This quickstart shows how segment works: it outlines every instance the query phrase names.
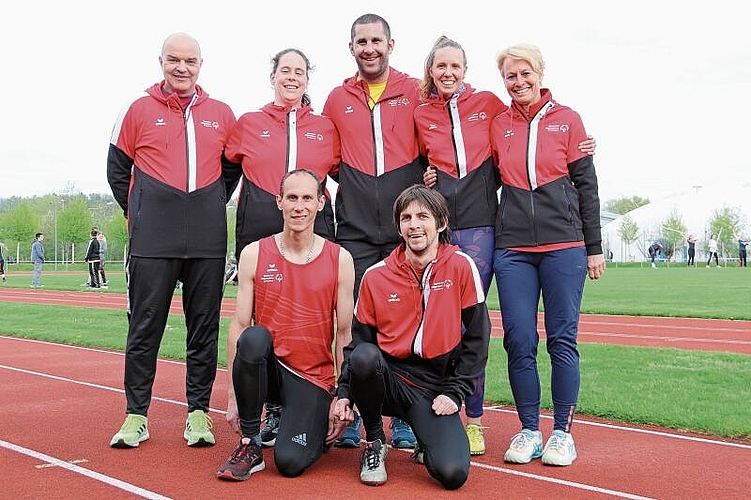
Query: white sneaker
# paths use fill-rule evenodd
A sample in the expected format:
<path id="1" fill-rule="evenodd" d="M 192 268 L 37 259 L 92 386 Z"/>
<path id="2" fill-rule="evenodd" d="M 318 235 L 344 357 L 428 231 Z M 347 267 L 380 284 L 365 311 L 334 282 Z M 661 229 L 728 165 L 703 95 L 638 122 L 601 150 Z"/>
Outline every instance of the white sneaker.
<path id="1" fill-rule="evenodd" d="M 504 461 L 506 462 L 523 464 L 528 463 L 533 459 L 539 458 L 543 454 L 542 439 L 542 433 L 539 431 L 532 431 L 528 429 L 524 429 L 513 437 L 509 448 L 504 455 Z"/>
<path id="2" fill-rule="evenodd" d="M 568 466 L 572 464 L 577 457 L 577 453 L 574 445 L 574 441 L 571 434 L 560 430 L 554 430 L 546 444 L 542 456 L 542 463 L 546 465 Z"/>
<path id="3" fill-rule="evenodd" d="M 361 454 L 360 463 L 361 468 L 360 479 L 363 484 L 374 486 L 378 486 L 384 484 L 387 480 L 387 473 L 385 463 L 385 459 L 389 448 L 380 440 L 376 440 L 372 442 L 367 442 Z"/>

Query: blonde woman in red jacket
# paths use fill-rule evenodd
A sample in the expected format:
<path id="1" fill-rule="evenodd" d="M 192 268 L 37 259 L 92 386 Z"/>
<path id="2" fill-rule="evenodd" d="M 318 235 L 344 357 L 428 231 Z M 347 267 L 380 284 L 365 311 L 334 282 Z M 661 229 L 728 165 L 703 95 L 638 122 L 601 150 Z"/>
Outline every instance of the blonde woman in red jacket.
<path id="1" fill-rule="evenodd" d="M 494 268 L 499 294 L 510 383 L 522 429 L 513 438 L 504 458 L 507 462 L 526 463 L 541 456 L 543 464 L 564 466 L 572 463 L 577 456 L 571 429 L 578 399 L 580 378 L 577 336 L 580 308 L 585 278 L 599 279 L 606 267 L 602 251 L 597 177 L 592 158 L 576 146 L 587 137 L 581 118 L 575 111 L 555 101 L 550 90 L 541 88 L 545 65 L 538 47 L 524 44 L 508 48 L 498 57 L 498 66 L 512 102 L 509 110 L 493 119 L 490 138 L 495 162 L 498 166 L 502 189 L 495 227 L 496 250 L 494 256 Z M 553 432 L 545 447 L 539 426 L 540 384 L 536 358 L 539 339 L 537 327 L 538 303 L 542 295 L 547 348 L 552 364 L 551 386 L 554 414 Z"/>

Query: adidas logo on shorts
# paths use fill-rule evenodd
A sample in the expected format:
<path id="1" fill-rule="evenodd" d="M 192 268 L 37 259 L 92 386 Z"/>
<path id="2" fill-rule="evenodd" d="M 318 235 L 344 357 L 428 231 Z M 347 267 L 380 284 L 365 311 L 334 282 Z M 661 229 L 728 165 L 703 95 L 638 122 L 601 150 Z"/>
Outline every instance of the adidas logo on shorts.
<path id="1" fill-rule="evenodd" d="M 306 433 L 302 433 L 291 438 L 292 441 L 304 447 L 307 446 L 307 437 Z"/>

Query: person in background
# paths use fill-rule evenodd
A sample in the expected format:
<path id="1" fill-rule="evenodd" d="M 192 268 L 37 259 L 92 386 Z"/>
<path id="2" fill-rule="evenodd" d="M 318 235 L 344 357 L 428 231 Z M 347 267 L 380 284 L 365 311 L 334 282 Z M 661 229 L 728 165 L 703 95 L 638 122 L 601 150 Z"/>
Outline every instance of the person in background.
<path id="1" fill-rule="evenodd" d="M 401 191 L 411 185 L 422 182 L 423 166 L 419 153 L 414 126 L 413 110 L 419 103 L 418 80 L 389 66 L 389 57 L 395 46 L 389 25 L 383 17 L 375 14 L 364 14 L 354 21 L 350 30 L 349 50 L 357 65 L 358 71 L 329 93 L 322 113 L 331 119 L 339 132 L 341 143 L 341 159 L 336 180 L 339 184 L 336 199 L 336 241 L 349 251 L 355 262 L 355 301 L 358 294 L 360 281 L 366 269 L 384 259 L 399 244 L 399 237 L 390 220 L 393 203 Z M 392 443 L 395 447 L 410 448 L 416 444 L 414 433 L 402 420 L 391 419 Z M 360 420 L 356 413 L 354 421 L 336 446 L 358 447 L 361 441 Z"/>
<path id="2" fill-rule="evenodd" d="M 712 234 L 708 243 L 708 253 L 709 253 L 707 262 L 705 266 L 709 269 L 712 258 L 714 258 L 717 268 L 721 267 L 719 263 L 718 252 L 718 243 L 716 235 Z"/>
<path id="3" fill-rule="evenodd" d="M 737 240 L 739 247 L 739 267 L 747 267 L 747 251 L 748 239 L 740 236 L 734 233 L 734 236 Z"/>
<path id="4" fill-rule="evenodd" d="M 84 259 L 88 263 L 89 277 L 89 287 L 93 289 L 97 289 L 101 288 L 99 280 L 100 262 L 100 247 L 98 237 L 99 232 L 93 228 L 90 232 L 91 237 L 88 244 Z"/>
<path id="5" fill-rule="evenodd" d="M 381 414 L 397 416 L 410 424 L 418 439 L 415 457 L 444 488 L 451 490 L 461 487 L 468 479 L 470 464 L 469 445 L 459 411 L 464 400 L 474 392 L 477 381 L 486 364 L 491 326 L 481 279 L 472 259 L 450 243 L 449 214 L 445 200 L 441 194 L 421 184 L 406 188 L 393 205 L 393 221 L 403 241 L 383 262 L 368 269 L 363 277 L 356 307 L 351 342 L 344 350 L 344 360 L 338 382 L 335 416 L 344 421 L 351 417 L 353 403 L 358 405 L 364 424 L 367 441 L 360 458 L 360 481 L 367 485 L 383 485 L 388 479 L 385 461 L 388 452 Z"/>
<path id="6" fill-rule="evenodd" d="M 420 85 L 421 105 L 415 109 L 414 116 L 420 153 L 427 158 L 429 165 L 424 175 L 424 184 L 435 189 L 445 197 L 449 208 L 449 223 L 451 231 L 451 243 L 460 247 L 463 252 L 471 256 L 480 274 L 485 295 L 489 292 L 493 276 L 494 228 L 499 182 L 490 147 L 489 131 L 491 119 L 508 108 L 493 92 L 478 91 L 465 81 L 467 66 L 466 53 L 459 43 L 445 36 L 440 36 L 425 59 L 424 75 Z M 485 379 L 484 370 L 476 386 L 476 392 L 465 400 L 466 429 L 472 456 L 485 453 L 485 442 L 482 424 Z M 588 150 L 588 140 L 579 145 L 586 151 L 594 151 L 594 140 Z"/>
<path id="7" fill-rule="evenodd" d="M 208 410 L 217 366 L 220 307 L 223 290 L 223 276 L 227 247 L 226 202 L 240 177 L 240 165 L 227 161 L 223 154 L 227 138 L 236 121 L 230 106 L 211 97 L 196 83 L 203 61 L 198 41 L 187 33 L 176 33 L 167 37 L 158 58 L 164 77 L 124 108 L 113 128 L 107 162 L 107 175 L 114 197 L 127 217 L 130 245 L 127 263 L 128 321 L 124 383 L 127 407 L 125 421 L 109 442 L 113 448 L 134 448 L 150 437 L 147 414 L 150 405 L 159 349 L 177 282 L 181 282 L 186 329 L 186 381 L 187 419 L 182 435 L 188 446 L 208 446 L 216 443 Z"/>
<path id="8" fill-rule="evenodd" d="M 283 175 L 276 202 L 284 220 L 282 231 L 246 246 L 242 252 L 235 314 L 230 325 L 227 343 L 227 359 L 232 361 L 229 371 L 227 420 L 234 431 L 241 436 L 240 442 L 216 475 L 221 479 L 240 481 L 265 468 L 260 427 L 262 407 L 266 401 L 282 404 L 284 409 L 274 442 L 274 462 L 278 471 L 285 477 L 298 477 L 323 454 L 346 428 L 348 420 L 334 417 L 335 396 L 335 366 L 343 366 L 343 348 L 351 339 L 354 271 L 352 257 L 342 247 L 314 233 L 315 216 L 324 208 L 325 198 L 320 178 L 310 170 L 298 169 Z"/>
<path id="9" fill-rule="evenodd" d="M 314 229 L 316 233 L 330 240 L 334 240 L 334 217 L 330 197 L 325 190 L 327 176 L 336 176 L 340 158 L 339 134 L 331 120 L 313 112 L 307 91 L 311 68 L 309 58 L 299 49 L 288 48 L 278 52 L 271 60 L 270 82 L 274 90 L 274 100 L 256 111 L 243 114 L 230 134 L 225 152 L 228 159 L 241 164 L 243 173 L 237 211 L 235 255 L 241 256 L 245 245 L 281 231 L 283 220 L 276 201 L 279 185 L 285 174 L 300 167 L 314 172 L 320 179 L 326 196 L 323 210 L 317 213 Z M 273 446 L 281 417 L 282 407 L 274 404 L 266 407 L 265 422 L 260 435 L 264 446 Z"/>
<path id="10" fill-rule="evenodd" d="M 101 287 L 106 288 L 108 287 L 108 281 L 106 277 L 105 269 L 105 265 L 107 252 L 107 241 L 105 235 L 99 230 L 97 237 L 99 243 L 100 253 L 100 263 L 99 267 L 100 283 Z"/>
<path id="11" fill-rule="evenodd" d="M 43 244 L 44 234 L 40 232 L 37 232 L 32 243 L 30 259 L 33 265 L 33 275 L 31 284 L 31 288 L 40 288 L 45 286 L 41 284 L 41 276 L 43 264 L 45 261 L 45 253 Z"/>
<path id="12" fill-rule="evenodd" d="M 522 430 L 512 438 L 504 457 L 506 462 L 525 463 L 541 456 L 543 464 L 564 466 L 573 463 L 577 456 L 571 429 L 579 395 L 580 374 L 577 332 L 585 278 L 600 279 L 606 267 L 601 245 L 600 212 L 597 177 L 592 157 L 576 147 L 587 137 L 581 118 L 574 110 L 555 101 L 550 90 L 542 87 L 544 63 L 539 47 L 521 43 L 503 50 L 496 61 L 512 103 L 508 110 L 492 120 L 490 133 L 491 147 L 502 185 L 500 207 L 496 215 L 494 269 L 501 307 L 509 380 Z M 552 434 L 543 448 L 543 433 L 539 430 L 541 390 L 537 364 L 538 329 L 538 305 L 541 294 L 543 300 L 546 343 L 552 366 L 551 382 L 554 419 Z"/>
<path id="13" fill-rule="evenodd" d="M 233 254 L 228 260 L 227 268 L 225 272 L 224 279 L 224 285 L 231 284 L 237 287 L 238 281 L 238 270 L 237 261 Z"/>
<path id="14" fill-rule="evenodd" d="M 687 238 L 688 249 L 687 252 L 688 257 L 687 266 L 695 266 L 695 251 L 696 239 L 694 235 L 690 234 Z"/>
<path id="15" fill-rule="evenodd" d="M 651 266 L 652 268 L 656 268 L 655 260 L 663 250 L 663 245 L 659 242 L 654 242 L 648 249 L 648 253 L 650 258 Z"/>
<path id="16" fill-rule="evenodd" d="M 0 276 L 2 280 L 2 282 L 4 285 L 7 281 L 5 269 L 5 260 L 4 255 L 5 251 L 5 247 L 4 243 L 0 242 Z"/>

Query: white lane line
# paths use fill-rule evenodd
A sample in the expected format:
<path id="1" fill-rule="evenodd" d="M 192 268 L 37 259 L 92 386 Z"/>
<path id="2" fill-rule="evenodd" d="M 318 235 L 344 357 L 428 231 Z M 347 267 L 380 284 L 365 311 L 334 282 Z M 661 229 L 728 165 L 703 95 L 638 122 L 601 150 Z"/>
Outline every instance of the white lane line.
<path id="1" fill-rule="evenodd" d="M 0 446 L 7 449 L 35 458 L 46 463 L 54 465 L 123 490 L 129 493 L 145 498 L 159 500 L 167 500 L 170 498 L 123 481 L 114 478 L 56 458 L 43 453 L 0 440 Z"/>
<path id="2" fill-rule="evenodd" d="M 751 445 L 723 441 L 669 433 L 646 429 L 628 427 L 611 424 L 575 419 L 576 424 L 587 425 L 629 432 L 641 433 L 651 435 L 716 445 L 734 447 L 751 450 Z M 0 364 L 0 368 L 27 373 L 93 387 L 123 393 L 124 390 L 61 377 L 22 369 Z M 86 347 L 61 344 L 33 339 L 25 339 L 13 337 L 0 336 L 1 339 L 30 342 L 72 349 L 79 349 L 99 353 L 123 356 L 123 353 L 116 351 L 109 351 Z M 485 405 L 484 410 L 516 415 L 516 410 L 503 408 L 496 405 Z M 188 403 L 154 396 L 153 399 L 183 406 L 187 406 Z M 159 359 L 157 362 L 184 365 L 184 362 L 173 360 Z M 226 410 L 209 409 L 219 414 L 226 414 Z M 541 418 L 553 420 L 551 416 L 541 414 Z M 217 371 L 226 372 L 225 368 L 218 367 Z"/>
<path id="3" fill-rule="evenodd" d="M 575 482 L 534 474 L 524 472 L 471 461 L 472 465 L 480 468 L 489 470 L 523 477 L 557 484 L 574 488 L 607 495 L 635 500 L 655 500 L 651 497 L 646 497 L 620 491 L 603 488 Z"/>
<path id="4" fill-rule="evenodd" d="M 574 419 L 574 422 L 579 425 L 585 425 L 629 432 L 639 433 L 694 442 L 738 448 L 742 449 L 751 450 L 751 445 L 739 443 L 729 442 L 712 439 L 702 438 L 646 429 L 628 427 L 605 423 Z M 485 406 L 484 410 L 517 415 L 515 410 L 503 408 L 495 406 Z M 544 419 L 553 420 L 553 417 L 549 415 L 539 415 Z"/>
<path id="5" fill-rule="evenodd" d="M 595 325 L 617 327 L 632 327 L 658 329 L 662 329 L 666 328 L 678 330 L 703 331 L 716 332 L 730 332 L 747 333 L 751 330 L 751 326 L 740 325 L 736 327 L 732 327 L 716 326 L 712 325 L 708 326 L 690 325 L 674 325 L 667 323 L 655 322 L 657 323 L 636 322 L 632 323 L 600 321 L 586 321 L 582 320 L 580 323 L 580 331 L 583 325 L 590 326 Z M 698 324 L 703 321 L 728 321 L 726 320 L 714 320 L 694 318 L 679 318 L 687 320 L 696 320 Z M 750 322 L 742 320 L 746 323 Z"/>
<path id="6" fill-rule="evenodd" d="M 624 492 L 602 488 L 590 485 L 553 478 L 475 462 L 470 462 L 475 466 L 499 472 L 527 477 L 533 479 L 559 484 L 579 489 L 596 492 L 618 497 L 639 500 L 651 500 L 650 497 L 643 497 Z M 4 369 L 70 383 L 122 393 L 122 389 L 72 379 L 55 375 L 47 374 L 0 364 L 0 369 Z M 627 431 L 643 432 L 670 438 L 677 438 L 712 444 L 735 445 L 735 444 L 670 434 L 618 426 L 577 420 L 578 424 L 591 425 Z M 182 406 L 188 406 L 185 402 L 164 398 L 152 397 L 152 399 Z M 504 413 L 515 413 L 515 411 L 489 406 L 486 410 Z M 210 408 L 211 411 L 221 414 L 227 414 L 222 410 Z M 751 449 L 751 446 L 737 445 L 738 447 Z M 545 418 L 553 418 L 548 416 L 541 416 Z"/>
<path id="7" fill-rule="evenodd" d="M 124 390 L 119 388 L 77 380 L 50 374 L 4 365 L 0 364 L 0 369 L 5 369 L 30 375 L 38 376 L 63 382 L 71 383 L 88 387 L 124 394 Z M 166 398 L 156 396 L 152 396 L 152 400 L 154 400 L 187 407 L 187 403 L 182 401 Z M 226 414 L 226 411 L 212 408 L 208 410 L 222 414 Z"/>
<path id="8" fill-rule="evenodd" d="M 747 341 L 735 339 L 715 339 L 707 338 L 685 337 L 664 336 L 652 335 L 642 335 L 622 333 L 600 332 L 589 332 L 580 330 L 578 333 L 578 337 L 587 336 L 616 337 L 623 338 L 631 338 L 643 340 L 655 340 L 673 342 L 703 342 L 710 343 L 733 344 L 746 345 L 751 344 L 751 341 Z"/>
<path id="9" fill-rule="evenodd" d="M 28 343 L 33 343 L 69 349 L 80 350 L 97 353 L 107 354 L 120 357 L 124 357 L 124 351 L 108 350 L 97 348 L 83 346 L 63 344 L 40 340 L 0 335 L 0 340 L 5 340 L 18 341 Z M 159 358 L 157 362 L 161 363 L 174 364 L 184 366 L 186 362 L 182 361 L 163 358 Z M 217 367 L 217 371 L 222 372 L 226 372 L 226 368 Z"/>

